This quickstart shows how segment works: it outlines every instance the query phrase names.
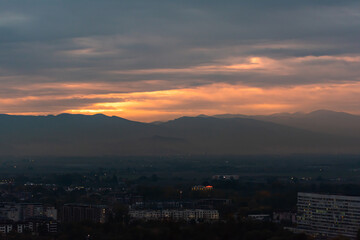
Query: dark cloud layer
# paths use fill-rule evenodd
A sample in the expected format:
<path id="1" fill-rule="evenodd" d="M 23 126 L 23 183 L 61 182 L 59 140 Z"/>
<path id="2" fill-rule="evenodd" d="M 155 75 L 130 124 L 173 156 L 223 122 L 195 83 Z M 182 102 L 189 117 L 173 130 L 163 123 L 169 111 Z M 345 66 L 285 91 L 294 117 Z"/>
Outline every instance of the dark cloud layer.
<path id="1" fill-rule="evenodd" d="M 282 0 L 234 1 L 203 0 L 197 1 L 150 1 L 146 0 L 128 1 L 89 1 L 79 0 L 27 1 L 0 1 L 0 99 L 10 99 L 12 95 L 16 97 L 33 97 L 65 95 L 68 107 L 70 94 L 99 94 L 150 91 L 185 88 L 218 83 L 241 84 L 266 88 L 288 86 L 299 86 L 313 84 L 358 82 L 360 74 L 360 44 L 360 5 L 359 1 L 341 0 L 316 1 L 312 0 L 294 1 Z M 115 88 L 83 88 L 82 84 L 113 84 Z M 36 109 L 51 107 L 51 101 L 47 104 L 32 102 L 27 106 Z M 56 103 L 54 109 L 44 109 L 44 112 L 62 112 Z M 85 103 L 74 100 L 74 108 L 81 108 Z M 75 86 L 63 88 L 61 84 L 68 84 Z M 6 112 L 6 103 L 0 106 Z"/>

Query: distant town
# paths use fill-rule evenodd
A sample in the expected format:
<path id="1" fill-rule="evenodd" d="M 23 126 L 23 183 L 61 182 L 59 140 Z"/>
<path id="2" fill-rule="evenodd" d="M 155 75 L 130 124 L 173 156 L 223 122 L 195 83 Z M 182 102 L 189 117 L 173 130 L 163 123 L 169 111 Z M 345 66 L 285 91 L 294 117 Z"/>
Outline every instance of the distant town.
<path id="1" fill-rule="evenodd" d="M 13 174 L 0 178 L 0 235 L 9 239 L 33 238 L 54 239 L 78 237 L 78 239 L 97 239 L 101 236 L 110 238 L 119 235 L 124 237 L 142 225 L 140 232 L 143 236 L 157 238 L 156 233 L 146 229 L 166 228 L 177 226 L 191 232 L 200 227 L 208 228 L 209 234 L 215 228 L 221 229 L 230 224 L 235 229 L 227 229 L 241 235 L 254 234 L 253 238 L 244 239 L 258 239 L 263 234 L 284 239 L 334 239 L 340 236 L 344 239 L 357 239 L 360 226 L 360 205 L 359 186 L 356 182 L 356 175 L 339 178 L 331 177 L 332 166 L 317 167 L 318 177 L 311 176 L 314 167 L 303 164 L 303 168 L 309 168 L 308 172 L 301 178 L 302 171 L 290 176 L 285 175 L 293 171 L 290 163 L 286 171 L 277 176 L 265 174 L 264 170 L 255 175 L 247 173 L 235 174 L 233 170 L 226 174 L 222 173 L 194 176 L 181 173 L 182 167 L 170 166 L 165 170 L 145 176 L 137 167 L 125 170 L 131 173 L 124 177 L 121 169 L 111 168 L 99 168 L 89 171 L 69 170 L 65 173 L 39 174 Z M 207 164 L 214 166 L 205 171 L 210 173 L 217 171 L 216 160 Z M 351 169 L 354 160 L 349 160 L 343 167 Z M 117 226 L 123 231 L 107 230 L 109 226 Z M 276 168 L 283 168 L 280 162 Z M 231 158 L 227 164 L 233 165 Z M 153 168 L 159 164 L 154 161 Z M 74 228 L 83 230 L 74 232 Z M 184 177 L 177 177 L 180 173 Z"/>

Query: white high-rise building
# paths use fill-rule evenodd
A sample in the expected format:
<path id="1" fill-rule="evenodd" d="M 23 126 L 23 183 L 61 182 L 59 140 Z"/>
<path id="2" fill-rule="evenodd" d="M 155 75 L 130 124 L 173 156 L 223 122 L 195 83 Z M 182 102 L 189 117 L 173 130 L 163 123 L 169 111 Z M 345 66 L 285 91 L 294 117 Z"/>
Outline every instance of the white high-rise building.
<path id="1" fill-rule="evenodd" d="M 330 237 L 341 235 L 354 239 L 355 238 L 360 227 L 360 197 L 333 195 L 328 195 L 309 193 L 298 193 L 297 206 L 297 225 L 298 231 L 313 235 L 320 235 Z"/>

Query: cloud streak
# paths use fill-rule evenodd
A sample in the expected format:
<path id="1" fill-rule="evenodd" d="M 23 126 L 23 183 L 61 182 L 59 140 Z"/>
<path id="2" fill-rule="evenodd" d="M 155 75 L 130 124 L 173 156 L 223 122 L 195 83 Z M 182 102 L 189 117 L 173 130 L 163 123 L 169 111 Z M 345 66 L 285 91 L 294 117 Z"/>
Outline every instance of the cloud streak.
<path id="1" fill-rule="evenodd" d="M 360 105 L 360 83 L 345 83 L 343 84 L 314 84 L 303 86 L 261 88 L 242 85 L 218 84 L 212 84 L 191 88 L 141 92 L 96 94 L 90 93 L 69 95 L 32 97 L 1 99 L 0 104 L 11 110 L 10 114 L 53 114 L 64 112 L 82 114 L 92 114 L 103 113 L 107 115 L 115 115 L 134 120 L 143 121 L 167 120 L 185 115 L 192 116 L 203 114 L 243 113 L 248 114 L 270 114 L 280 112 L 306 111 L 311 111 L 320 108 L 328 108 L 330 103 L 332 110 L 346 111 L 358 114 Z M 51 109 L 47 113 L 42 109 Z M 27 109 L 32 111 L 21 111 Z"/>

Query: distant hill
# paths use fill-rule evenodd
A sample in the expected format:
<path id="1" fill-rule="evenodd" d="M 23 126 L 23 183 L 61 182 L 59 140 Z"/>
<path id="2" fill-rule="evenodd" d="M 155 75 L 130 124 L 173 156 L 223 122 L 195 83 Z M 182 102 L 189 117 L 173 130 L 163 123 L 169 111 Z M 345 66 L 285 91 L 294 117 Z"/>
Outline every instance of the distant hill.
<path id="1" fill-rule="evenodd" d="M 0 155 L 101 155 L 124 154 L 132 154 L 138 150 L 137 139 L 155 134 L 153 125 L 139 123 L 116 117 L 108 117 L 104 115 L 93 115 L 93 116 L 63 114 L 56 116 L 18 116 L 0 115 Z"/>
<path id="2" fill-rule="evenodd" d="M 357 131 L 355 120 L 359 116 L 323 111 L 319 111 L 308 114 L 283 114 L 267 116 L 244 116 L 232 115 L 209 117 L 210 116 L 184 117 L 167 122 L 147 123 L 136 122 L 117 117 L 110 117 L 103 115 L 79 115 L 61 114 L 57 116 L 20 116 L 0 115 L 0 156 L 65 156 L 148 155 L 179 155 L 196 154 L 219 155 L 262 154 L 320 153 L 334 154 L 339 153 L 360 153 L 360 140 L 359 135 L 344 131 L 354 125 L 354 131 Z M 341 130 L 333 131 L 332 126 L 344 124 L 342 123 L 351 121 L 353 125 L 349 123 Z"/>
<path id="3" fill-rule="evenodd" d="M 341 112 L 337 112 L 326 110 L 318 110 L 313 112 L 307 113 L 284 113 L 269 115 L 257 115 L 253 116 L 239 115 L 225 114 L 227 115 L 219 115 L 213 116 L 219 118 L 248 118 L 271 122 L 294 127 L 308 130 L 312 131 L 325 133 L 342 136 L 360 137 L 360 116 L 356 115 L 352 115 L 347 113 Z"/>

